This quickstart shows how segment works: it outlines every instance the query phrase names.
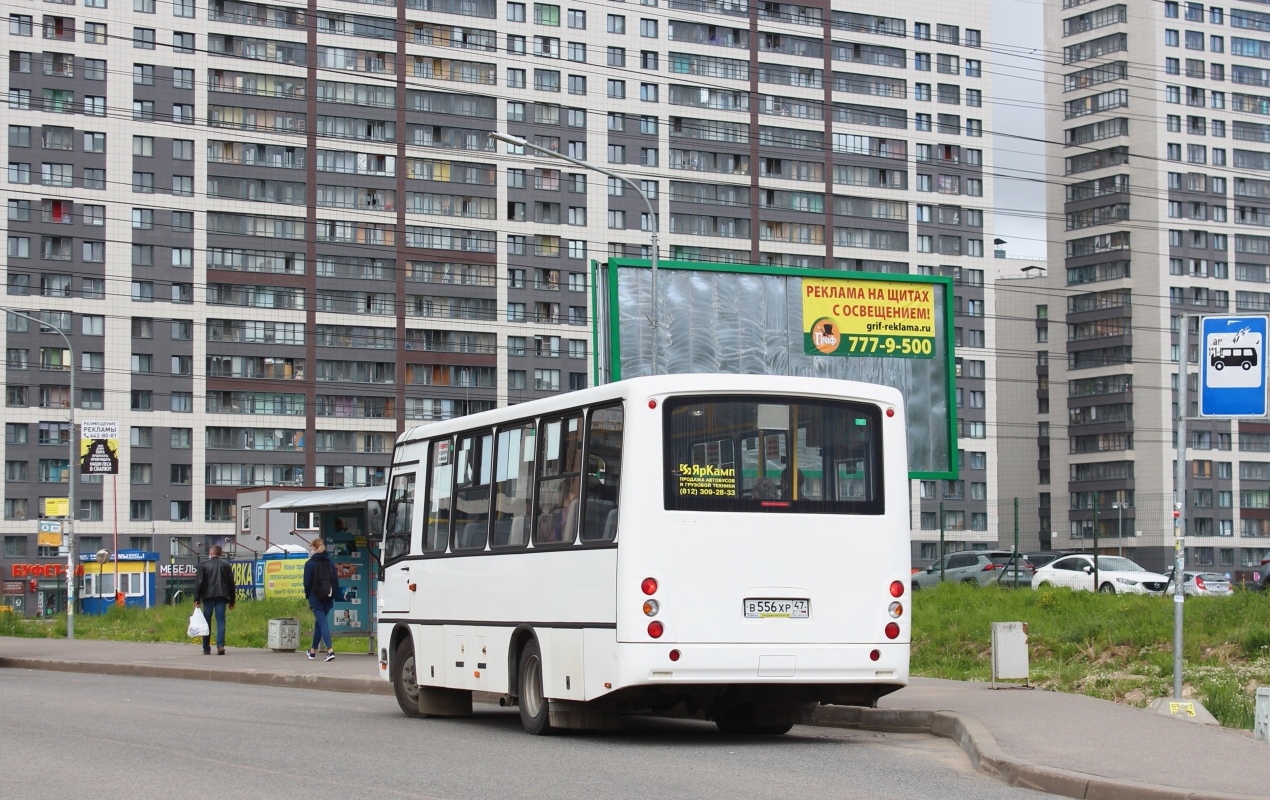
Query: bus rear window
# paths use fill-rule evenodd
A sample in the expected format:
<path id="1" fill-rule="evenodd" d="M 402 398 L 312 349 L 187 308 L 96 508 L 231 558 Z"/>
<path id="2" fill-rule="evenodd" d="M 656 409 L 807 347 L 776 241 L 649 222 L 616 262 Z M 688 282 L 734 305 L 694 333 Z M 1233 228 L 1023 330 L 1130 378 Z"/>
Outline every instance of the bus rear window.
<path id="1" fill-rule="evenodd" d="M 664 507 L 669 510 L 882 515 L 884 507 L 880 408 L 875 406 L 848 402 L 772 396 L 670 397 L 665 404 L 664 451 L 667 469 L 664 493 Z"/>

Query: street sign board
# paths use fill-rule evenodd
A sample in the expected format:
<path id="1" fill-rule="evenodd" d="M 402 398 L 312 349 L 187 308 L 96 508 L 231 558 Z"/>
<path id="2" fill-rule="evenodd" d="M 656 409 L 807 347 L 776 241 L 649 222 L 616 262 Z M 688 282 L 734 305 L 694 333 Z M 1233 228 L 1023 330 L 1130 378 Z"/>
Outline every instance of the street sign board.
<path id="1" fill-rule="evenodd" d="M 57 547 L 61 544 L 63 532 L 62 522 L 54 520 L 38 520 L 37 543 L 39 547 Z"/>
<path id="2" fill-rule="evenodd" d="M 1201 319 L 1200 417 L 1265 417 L 1267 412 L 1266 358 L 1267 318 L 1263 316 L 1208 316 Z"/>

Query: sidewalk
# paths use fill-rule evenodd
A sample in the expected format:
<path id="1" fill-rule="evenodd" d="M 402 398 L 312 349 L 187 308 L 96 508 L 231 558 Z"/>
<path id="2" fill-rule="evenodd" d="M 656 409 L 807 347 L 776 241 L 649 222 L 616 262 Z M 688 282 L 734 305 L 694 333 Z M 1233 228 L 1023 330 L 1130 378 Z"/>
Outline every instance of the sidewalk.
<path id="1" fill-rule="evenodd" d="M 994 690 L 983 684 L 915 678 L 907 688 L 882 700 L 880 709 L 821 707 L 819 724 L 893 731 L 925 731 L 955 740 L 978 769 L 1010 783 L 1086 800 L 1263 800 L 1270 796 L 1270 745 L 1253 741 L 1250 734 L 1190 723 L 1083 696 L 1012 687 Z M 377 677 L 378 665 L 370 655 L 340 653 L 333 662 L 309 661 L 302 651 L 291 653 L 231 648 L 226 656 L 203 656 L 198 645 L 0 637 L 0 667 L 205 680 L 390 695 L 391 685 Z"/>

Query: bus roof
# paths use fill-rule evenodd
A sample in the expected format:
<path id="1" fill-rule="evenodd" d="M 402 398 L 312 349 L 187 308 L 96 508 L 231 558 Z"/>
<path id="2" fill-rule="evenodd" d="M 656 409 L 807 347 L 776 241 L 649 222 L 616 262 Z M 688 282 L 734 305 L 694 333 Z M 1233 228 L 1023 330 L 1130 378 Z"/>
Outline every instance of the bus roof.
<path id="1" fill-rule="evenodd" d="M 729 393 L 776 393 L 852 399 L 888 403 L 902 409 L 904 404 L 901 392 L 891 387 L 855 381 L 809 377 L 699 373 L 675 374 L 639 377 L 564 393 L 478 413 L 410 427 L 397 438 L 398 445 L 459 431 L 532 417 L 577 405 L 591 405 L 611 400 L 669 394 Z"/>

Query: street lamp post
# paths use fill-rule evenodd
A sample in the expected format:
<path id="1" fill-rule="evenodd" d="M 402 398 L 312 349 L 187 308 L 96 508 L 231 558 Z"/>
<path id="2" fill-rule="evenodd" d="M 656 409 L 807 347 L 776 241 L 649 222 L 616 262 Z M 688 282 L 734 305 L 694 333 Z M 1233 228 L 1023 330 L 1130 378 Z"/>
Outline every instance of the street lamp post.
<path id="1" fill-rule="evenodd" d="M 68 483 L 67 495 L 69 508 L 64 531 L 65 539 L 68 543 L 67 554 L 67 639 L 74 639 L 75 582 L 76 574 L 76 548 L 73 532 L 73 522 L 76 513 L 75 496 L 76 479 L 75 470 L 77 451 L 77 438 L 75 430 L 75 359 L 73 347 L 65 333 L 55 326 L 48 326 L 64 340 L 68 354 L 70 375 L 68 411 L 69 428 L 68 435 L 68 463 L 67 467 Z M 10 308 L 2 308 L 8 313 L 35 323 L 39 326 L 44 326 L 44 322 L 37 318 Z"/>
<path id="2" fill-rule="evenodd" d="M 652 313 L 649 321 L 652 343 L 652 374 L 659 374 L 659 339 L 658 257 L 659 226 L 658 216 L 648 196 L 638 184 L 628 177 L 596 165 L 529 142 L 522 138 L 509 135 L 498 131 L 490 132 L 490 138 L 518 147 L 526 148 L 550 157 L 558 159 L 621 181 L 632 188 L 642 199 L 649 212 L 651 229 L 651 296 Z"/>
<path id="3" fill-rule="evenodd" d="M 1113 503 L 1113 508 L 1117 509 L 1118 513 L 1118 555 L 1123 558 L 1123 511 L 1128 503 L 1121 501 L 1117 501 Z"/>

